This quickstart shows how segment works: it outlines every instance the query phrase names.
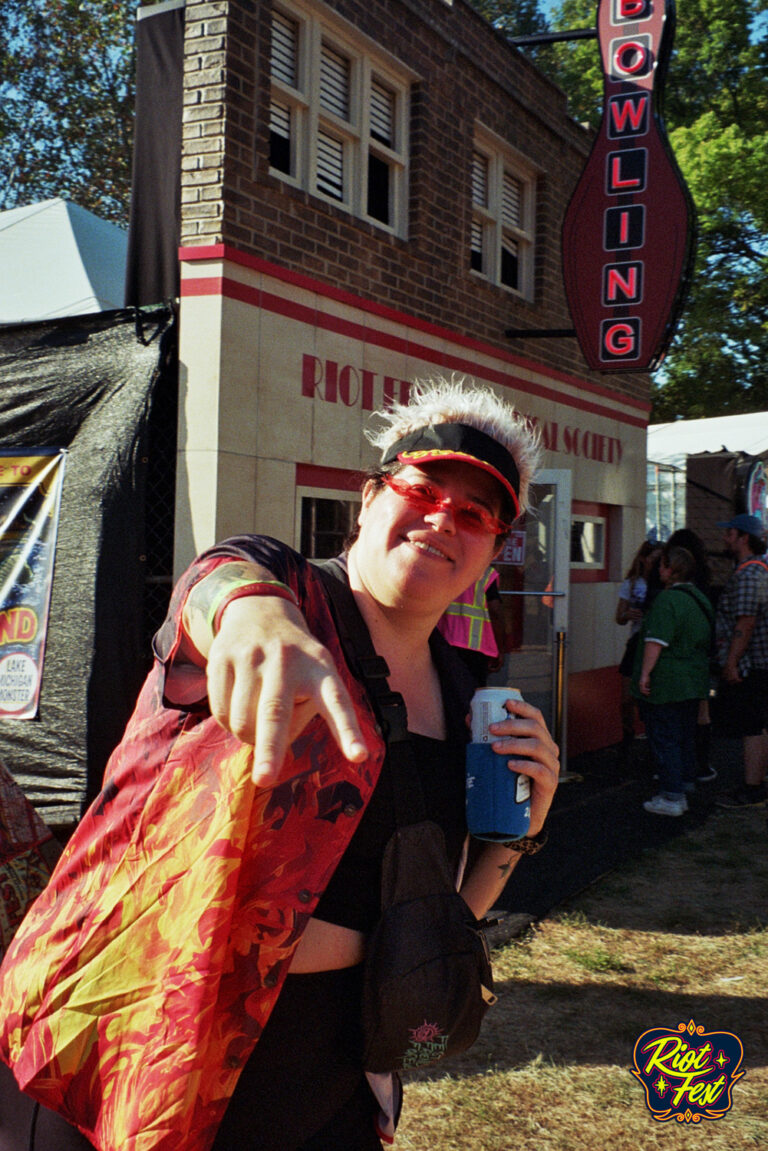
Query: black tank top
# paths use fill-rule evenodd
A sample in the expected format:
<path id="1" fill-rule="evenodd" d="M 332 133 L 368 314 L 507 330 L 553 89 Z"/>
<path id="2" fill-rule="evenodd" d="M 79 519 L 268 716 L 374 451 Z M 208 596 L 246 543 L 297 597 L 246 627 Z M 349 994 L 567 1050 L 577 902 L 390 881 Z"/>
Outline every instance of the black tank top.
<path id="1" fill-rule="evenodd" d="M 390 762 L 387 755 L 374 792 L 348 847 L 314 911 L 316 918 L 368 934 L 380 917 L 380 893 L 383 855 L 386 845 L 395 829 L 394 803 Z M 411 733 L 426 809 L 431 819 L 443 829 L 449 859 L 454 870 L 458 868 L 467 831 L 465 813 L 465 735 L 454 729 L 445 741 Z"/>

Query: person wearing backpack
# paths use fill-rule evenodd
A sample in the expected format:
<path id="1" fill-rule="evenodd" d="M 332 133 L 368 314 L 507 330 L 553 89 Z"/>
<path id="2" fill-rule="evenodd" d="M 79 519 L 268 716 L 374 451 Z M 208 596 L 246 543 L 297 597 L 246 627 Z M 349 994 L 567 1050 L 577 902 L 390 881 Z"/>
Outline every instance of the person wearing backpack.
<path id="1" fill-rule="evenodd" d="M 688 810 L 687 793 L 695 789 L 696 763 L 696 728 L 700 700 L 707 697 L 709 689 L 709 663 L 714 614 L 709 600 L 692 582 L 696 566 L 694 556 L 685 549 L 665 547 L 659 561 L 659 573 L 663 587 L 643 621 L 633 675 L 633 693 L 642 703 L 642 713 L 648 738 L 659 772 L 660 792 L 642 805 L 650 814 L 679 817 Z"/>
<path id="2" fill-rule="evenodd" d="M 18 930 L 0 972 L 0 1054 L 40 1107 L 40 1125 L 67 1121 L 100 1151 L 376 1151 L 393 1140 L 401 1099 L 397 1067 L 368 1066 L 364 1052 L 365 980 L 384 912 L 384 888 L 401 829 L 398 777 L 412 769 L 429 817 L 404 823 L 406 832 L 427 823 L 454 896 L 474 926 L 496 902 L 520 857 L 538 851 L 558 778 L 558 750 L 538 709 L 523 701 L 507 700 L 507 718 L 491 726 L 494 752 L 531 781 L 530 827 L 520 840 L 468 845 L 465 803 L 466 720 L 475 680 L 435 626 L 450 603 L 486 571 L 524 508 L 539 455 L 538 437 L 524 418 L 494 392 L 455 378 L 417 383 L 408 402 L 379 413 L 382 426 L 369 437 L 380 458 L 364 483 L 356 532 L 335 564 L 376 656 L 361 656 L 346 644 L 350 613 L 336 610 L 322 568 L 275 539 L 250 534 L 230 538 L 197 558 L 176 585 L 166 622 L 154 639 L 155 660 L 121 744 L 110 759 L 102 791 L 77 828 L 48 885 Z M 23 1143 L 8 1142 L 0 1106 L 0 1145 L 7 1151 L 54 1151 L 72 1144 L 35 1141 L 36 1113 Z M 439 1049 L 443 1036 L 431 1017 L 418 1017 L 413 1043 Z M 432 898 L 433 856 L 424 851 L 409 871 Z"/>
<path id="3" fill-rule="evenodd" d="M 742 513 L 717 525 L 724 529 L 725 550 L 734 558 L 736 565 L 718 600 L 716 616 L 716 643 L 721 675 L 717 696 L 718 717 L 725 730 L 743 738 L 744 781 L 732 791 L 721 795 L 714 801 L 723 809 L 735 809 L 764 806 L 766 802 L 766 770 L 768 766 L 768 580 L 768 564 L 765 559 L 766 546 L 763 523 L 758 516 Z"/>

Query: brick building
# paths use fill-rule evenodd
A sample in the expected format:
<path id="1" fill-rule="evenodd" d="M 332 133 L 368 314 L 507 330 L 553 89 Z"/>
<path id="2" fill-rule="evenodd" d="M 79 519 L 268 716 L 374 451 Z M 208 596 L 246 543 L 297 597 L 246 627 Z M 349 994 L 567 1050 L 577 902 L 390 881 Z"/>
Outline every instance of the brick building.
<path id="1" fill-rule="evenodd" d="M 258 531 L 279 536 L 312 555 L 335 550 L 355 512 L 361 470 L 374 460 L 362 433 L 371 412 L 405 391 L 413 377 L 462 372 L 500 391 L 541 427 L 547 451 L 534 513 L 512 538 L 500 566 L 508 624 L 509 665 L 498 681 L 517 684 L 566 733 L 571 754 L 618 739 L 617 664 L 625 637 L 612 623 L 619 579 L 644 534 L 648 376 L 638 373 L 594 374 L 586 368 L 575 338 L 525 338 L 508 332 L 572 327 L 562 285 L 560 232 L 563 214 L 590 147 L 590 136 L 567 113 L 566 96 L 462 0 L 186 0 L 184 42 L 180 336 L 180 408 L 176 519 L 176 567 L 208 544 L 235 531 Z"/>

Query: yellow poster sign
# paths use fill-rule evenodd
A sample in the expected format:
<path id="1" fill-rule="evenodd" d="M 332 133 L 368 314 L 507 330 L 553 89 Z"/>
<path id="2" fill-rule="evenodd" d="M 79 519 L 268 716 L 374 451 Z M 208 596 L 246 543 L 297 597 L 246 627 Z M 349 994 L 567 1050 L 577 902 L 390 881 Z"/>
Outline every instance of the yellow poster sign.
<path id="1" fill-rule="evenodd" d="M 32 449 L 28 452 L 0 452 L 0 719 L 31 719 L 37 714 L 43 666 L 66 451 L 58 449 Z"/>

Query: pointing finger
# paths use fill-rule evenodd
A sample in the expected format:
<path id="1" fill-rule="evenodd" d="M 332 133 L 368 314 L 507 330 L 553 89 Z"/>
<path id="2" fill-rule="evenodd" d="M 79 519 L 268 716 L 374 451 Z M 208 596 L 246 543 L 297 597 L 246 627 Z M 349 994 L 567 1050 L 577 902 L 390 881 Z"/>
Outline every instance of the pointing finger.
<path id="1" fill-rule="evenodd" d="M 320 712 L 326 720 L 333 736 L 340 749 L 350 762 L 362 762 L 368 754 L 368 749 L 363 740 L 353 704 L 345 687 L 336 674 L 332 673 L 325 676 L 320 684 L 319 693 Z"/>

